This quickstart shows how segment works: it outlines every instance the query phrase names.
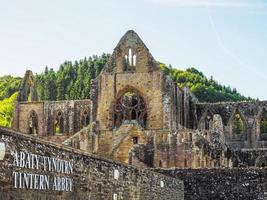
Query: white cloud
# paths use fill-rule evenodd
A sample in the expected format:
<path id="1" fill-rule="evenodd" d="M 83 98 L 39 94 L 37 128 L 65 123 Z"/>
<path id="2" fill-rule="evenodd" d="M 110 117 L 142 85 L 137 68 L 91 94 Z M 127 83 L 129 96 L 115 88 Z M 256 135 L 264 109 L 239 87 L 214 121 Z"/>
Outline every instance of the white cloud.
<path id="1" fill-rule="evenodd" d="M 146 1 L 158 4 L 174 6 L 210 6 L 229 7 L 237 7 L 256 6 L 267 6 L 267 5 L 266 1 L 264 4 L 262 1 L 256 0 L 146 0 Z"/>

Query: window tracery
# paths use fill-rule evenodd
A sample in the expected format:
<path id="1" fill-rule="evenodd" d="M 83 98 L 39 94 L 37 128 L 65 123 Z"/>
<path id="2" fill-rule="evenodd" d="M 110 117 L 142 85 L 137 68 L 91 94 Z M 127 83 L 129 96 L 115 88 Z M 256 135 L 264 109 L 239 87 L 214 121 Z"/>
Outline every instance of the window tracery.
<path id="1" fill-rule="evenodd" d="M 147 117 L 147 112 L 145 103 L 142 97 L 137 94 L 138 93 L 132 92 L 126 92 L 118 99 L 115 105 L 114 110 L 114 125 L 115 127 L 119 127 L 123 122 L 128 121 L 134 121 L 138 122 L 144 129 L 146 127 Z"/>

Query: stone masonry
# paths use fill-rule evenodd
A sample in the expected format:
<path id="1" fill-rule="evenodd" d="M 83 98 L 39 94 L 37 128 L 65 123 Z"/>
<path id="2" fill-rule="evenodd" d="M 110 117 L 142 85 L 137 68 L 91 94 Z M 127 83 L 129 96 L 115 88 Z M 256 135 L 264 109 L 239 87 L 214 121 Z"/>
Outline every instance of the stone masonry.
<path id="1" fill-rule="evenodd" d="M 54 143 L 28 135 L 13 131 L 9 129 L 0 128 L 0 184 L 0 199 L 6 200 L 9 199 L 27 199 L 52 200 L 57 199 L 90 200 L 120 200 L 124 199 L 133 200 L 183 200 L 183 182 L 179 180 L 157 173 L 148 170 L 144 170 L 125 165 L 118 162 L 101 158 L 100 157 Z M 73 163 L 73 167 L 72 172 L 64 173 L 57 168 L 50 170 L 49 169 L 43 170 L 42 159 L 54 158 Z M 30 164 L 30 167 L 22 166 L 17 167 L 12 153 L 16 151 L 19 153 L 24 152 L 26 155 L 33 154 L 39 157 L 39 167 L 36 168 L 34 164 Z M 65 183 L 58 187 L 54 187 L 52 177 L 62 178 L 71 182 L 70 186 Z M 49 185 L 45 186 L 42 183 L 42 178 L 45 174 L 50 180 Z M 20 179 L 18 175 L 14 177 L 15 172 L 23 174 L 24 178 Z M 28 179 L 25 178 L 25 174 L 36 176 Z"/>

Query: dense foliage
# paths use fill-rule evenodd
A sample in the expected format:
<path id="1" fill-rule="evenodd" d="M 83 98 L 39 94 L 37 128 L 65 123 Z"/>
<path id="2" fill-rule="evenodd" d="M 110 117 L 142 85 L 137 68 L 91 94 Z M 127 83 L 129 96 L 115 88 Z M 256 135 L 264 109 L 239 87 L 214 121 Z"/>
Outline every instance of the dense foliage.
<path id="1" fill-rule="evenodd" d="M 6 76 L 2 76 L 4 77 L 0 77 L 0 100 L 2 100 L 9 97 L 13 94 L 18 91 L 21 83 L 22 78 L 18 77 Z"/>
<path id="2" fill-rule="evenodd" d="M 95 78 L 101 71 L 110 56 L 108 54 L 104 54 L 100 57 L 94 56 L 87 58 L 85 58 L 79 61 L 75 61 L 74 63 L 67 61 L 60 65 L 59 69 L 56 73 L 53 69 L 49 69 L 46 66 L 44 73 L 36 75 L 36 80 L 38 96 L 39 96 L 41 100 L 64 100 L 85 99 L 89 98 L 90 86 L 91 80 Z"/>
<path id="3" fill-rule="evenodd" d="M 248 98 L 238 93 L 236 89 L 231 89 L 231 87 L 222 85 L 215 81 L 212 76 L 209 80 L 207 77 L 205 77 L 203 73 L 194 68 L 189 68 L 185 71 L 177 69 L 172 68 L 171 66 L 167 66 L 163 63 L 159 63 L 161 68 L 165 74 L 169 74 L 172 78 L 178 85 L 182 87 L 185 86 L 189 87 L 199 100 L 201 102 L 219 102 L 226 101 L 224 102 L 235 101 L 233 102 L 240 101 L 251 100 L 251 98 Z"/>
<path id="4" fill-rule="evenodd" d="M 36 74 L 36 84 L 38 95 L 41 100 L 64 100 L 85 99 L 89 98 L 91 80 L 95 78 L 101 71 L 110 56 L 109 54 L 103 54 L 100 56 L 92 56 L 74 62 L 66 61 L 60 65 L 59 69 L 55 71 L 51 68 L 46 67 L 43 73 L 40 74 Z M 218 84 L 212 77 L 209 79 L 200 72 L 194 68 L 190 68 L 184 71 L 183 70 L 175 69 L 162 63 L 159 63 L 161 69 L 164 73 L 169 74 L 176 83 L 181 87 L 186 86 L 190 88 L 200 101 L 205 102 L 236 101 L 251 100 L 241 95 L 234 89 Z M 14 102 L 22 79 L 17 77 L 5 76 L 0 78 L 0 125 L 6 126 L 10 126 L 13 107 L 14 109 Z"/>
<path id="5" fill-rule="evenodd" d="M 5 99 L 0 101 L 0 124 L 1 126 L 10 127 L 11 125 L 12 116 L 18 92 L 13 93 L 10 97 L 6 98 Z"/>

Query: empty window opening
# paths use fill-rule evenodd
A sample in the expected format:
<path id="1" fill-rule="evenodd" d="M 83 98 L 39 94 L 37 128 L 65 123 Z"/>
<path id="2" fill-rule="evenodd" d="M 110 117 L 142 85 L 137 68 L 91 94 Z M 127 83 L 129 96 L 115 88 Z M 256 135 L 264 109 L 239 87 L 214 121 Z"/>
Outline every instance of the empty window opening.
<path id="1" fill-rule="evenodd" d="M 28 133 L 32 135 L 37 135 L 38 133 L 38 125 L 37 114 L 33 111 L 32 111 L 29 118 L 28 123 Z"/>
<path id="2" fill-rule="evenodd" d="M 162 168 L 163 166 L 161 159 L 159 162 L 159 167 Z"/>
<path id="3" fill-rule="evenodd" d="M 132 138 L 133 144 L 138 144 L 138 137 L 134 137 Z"/>
<path id="4" fill-rule="evenodd" d="M 61 112 L 59 111 L 57 114 L 54 124 L 54 132 L 56 135 L 63 134 L 64 130 L 64 120 Z"/>
<path id="5" fill-rule="evenodd" d="M 124 67 L 124 71 L 133 71 L 135 70 L 136 62 L 137 62 L 136 59 L 136 54 L 133 54 L 133 52 L 131 48 L 129 48 L 128 53 L 128 55 L 125 55 Z"/>
<path id="6" fill-rule="evenodd" d="M 233 123 L 233 134 L 239 135 L 244 133 L 245 129 L 245 124 L 243 119 L 242 118 L 240 113 L 238 112 L 236 112 L 234 116 Z"/>
<path id="7" fill-rule="evenodd" d="M 87 111 L 84 111 L 81 118 L 81 122 L 82 128 L 85 127 L 87 127 L 89 125 L 90 119 L 89 115 Z"/>

